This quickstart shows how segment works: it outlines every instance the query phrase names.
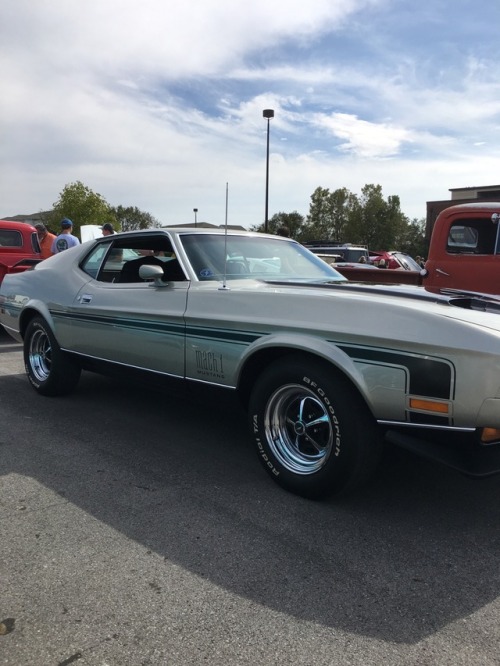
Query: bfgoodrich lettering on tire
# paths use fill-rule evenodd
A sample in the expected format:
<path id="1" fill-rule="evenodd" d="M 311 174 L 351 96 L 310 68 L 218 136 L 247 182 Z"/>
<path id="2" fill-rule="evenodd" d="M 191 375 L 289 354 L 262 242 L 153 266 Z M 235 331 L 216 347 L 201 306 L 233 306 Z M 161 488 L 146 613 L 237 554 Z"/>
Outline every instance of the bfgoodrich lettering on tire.
<path id="1" fill-rule="evenodd" d="M 42 395 L 52 396 L 68 394 L 75 387 L 79 379 L 81 370 L 78 364 L 61 350 L 52 331 L 45 320 L 41 317 L 35 317 L 28 325 L 24 339 L 24 362 L 29 381 L 35 390 Z"/>
<path id="2" fill-rule="evenodd" d="M 380 454 L 380 444 L 377 426 L 367 406 L 355 388 L 347 379 L 337 374 L 333 368 L 318 360 L 303 355 L 292 355 L 278 360 L 266 369 L 254 386 L 250 400 L 250 424 L 261 462 L 273 479 L 285 489 L 308 498 L 317 499 L 347 491 L 363 482 L 374 470 Z"/>

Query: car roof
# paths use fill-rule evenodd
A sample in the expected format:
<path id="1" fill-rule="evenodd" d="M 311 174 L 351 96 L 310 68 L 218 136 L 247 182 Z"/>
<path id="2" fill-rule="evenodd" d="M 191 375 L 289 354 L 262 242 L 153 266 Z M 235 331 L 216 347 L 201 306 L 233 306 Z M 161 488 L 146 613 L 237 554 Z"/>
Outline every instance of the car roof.
<path id="1" fill-rule="evenodd" d="M 7 220 L 0 219 L 0 227 L 5 229 L 20 230 L 20 231 L 28 229 L 31 232 L 36 232 L 35 227 L 31 223 Z"/>
<path id="2" fill-rule="evenodd" d="M 288 237 L 284 237 L 273 234 L 266 234 L 261 232 L 245 230 L 241 230 L 228 228 L 227 231 L 222 228 L 200 228 L 202 229 L 178 226 L 180 227 L 161 227 L 121 232 L 116 236 L 147 234 L 168 233 L 178 235 L 186 234 L 207 235 L 212 235 L 225 236 L 223 235 L 254 237 L 259 237 L 271 238 L 280 241 L 297 243 L 298 242 Z M 109 241 L 109 237 L 102 237 Z M 98 238 L 97 240 L 102 240 L 102 238 Z"/>

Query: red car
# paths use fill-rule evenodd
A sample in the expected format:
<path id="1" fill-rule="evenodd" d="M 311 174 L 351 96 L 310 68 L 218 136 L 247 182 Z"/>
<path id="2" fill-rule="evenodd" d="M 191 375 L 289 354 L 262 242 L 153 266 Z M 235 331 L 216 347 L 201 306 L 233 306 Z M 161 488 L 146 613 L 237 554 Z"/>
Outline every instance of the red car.
<path id="1" fill-rule="evenodd" d="M 41 260 L 40 248 L 37 233 L 35 227 L 27 223 L 0 220 L 0 283 L 7 273 L 18 273 L 30 268 Z"/>
<path id="2" fill-rule="evenodd" d="M 420 271 L 422 267 L 409 255 L 398 251 L 371 251 L 369 257 L 370 263 L 380 268 L 416 271 Z M 379 263 L 383 261 L 382 265 Z"/>

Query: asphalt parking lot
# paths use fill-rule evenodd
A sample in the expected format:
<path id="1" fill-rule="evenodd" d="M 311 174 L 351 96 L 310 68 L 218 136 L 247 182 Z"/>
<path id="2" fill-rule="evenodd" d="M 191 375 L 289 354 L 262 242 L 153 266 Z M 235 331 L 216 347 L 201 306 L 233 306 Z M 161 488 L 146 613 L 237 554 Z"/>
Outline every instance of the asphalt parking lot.
<path id="1" fill-rule="evenodd" d="M 353 496 L 317 504 L 286 493 L 269 481 L 253 451 L 242 412 L 222 404 L 191 404 L 181 399 L 85 373 L 76 393 L 66 398 L 43 398 L 35 394 L 24 376 L 21 348 L 0 331 L 0 664 L 15 666 L 65 666 L 69 664 L 100 666 L 269 665 L 487 665 L 500 664 L 500 476 L 477 482 L 399 451 L 389 451 L 374 480 Z"/>

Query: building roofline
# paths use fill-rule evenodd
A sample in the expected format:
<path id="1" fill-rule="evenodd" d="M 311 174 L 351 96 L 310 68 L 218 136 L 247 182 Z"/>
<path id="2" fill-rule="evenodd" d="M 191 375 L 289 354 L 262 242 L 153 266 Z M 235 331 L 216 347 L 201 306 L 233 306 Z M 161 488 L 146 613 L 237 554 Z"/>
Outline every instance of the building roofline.
<path id="1" fill-rule="evenodd" d="M 477 190 L 484 191 L 495 190 L 500 189 L 500 185 L 492 185 L 490 186 L 473 186 L 465 187 L 449 188 L 450 193 L 451 192 L 460 191 Z"/>

